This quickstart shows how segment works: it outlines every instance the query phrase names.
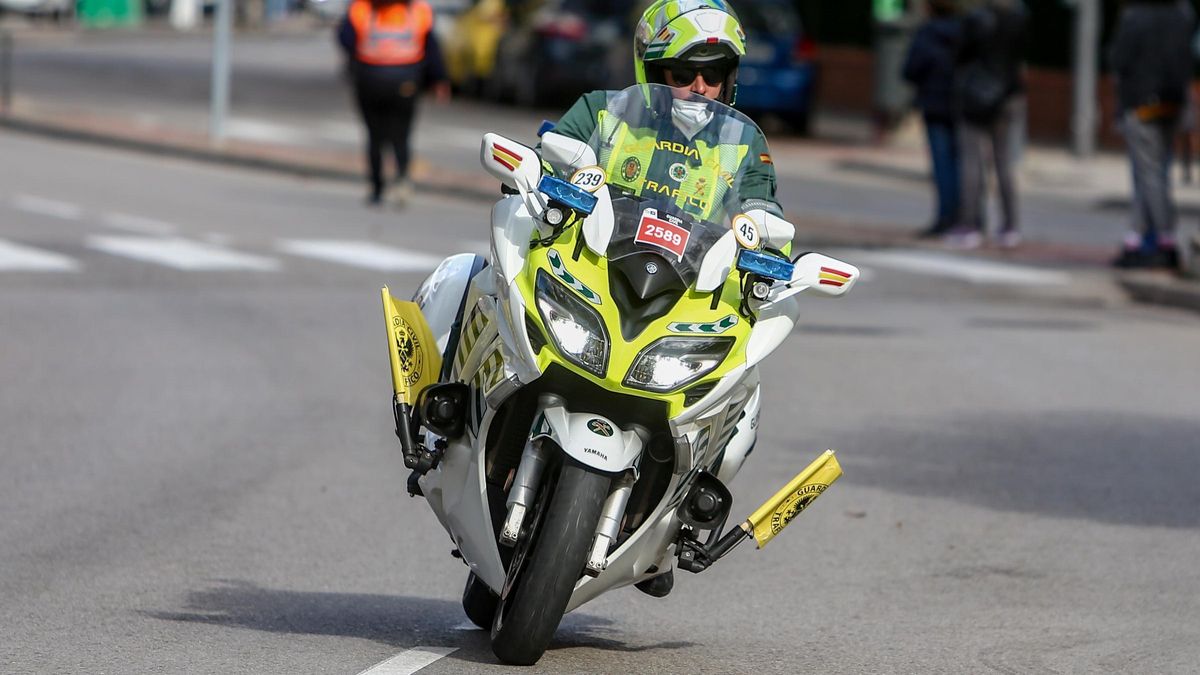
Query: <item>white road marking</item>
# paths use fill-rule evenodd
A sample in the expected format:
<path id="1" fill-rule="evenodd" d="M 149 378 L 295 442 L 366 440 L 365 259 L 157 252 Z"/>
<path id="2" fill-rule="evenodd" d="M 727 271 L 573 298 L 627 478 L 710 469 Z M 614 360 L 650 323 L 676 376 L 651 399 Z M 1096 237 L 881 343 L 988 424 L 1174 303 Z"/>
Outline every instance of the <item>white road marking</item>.
<path id="1" fill-rule="evenodd" d="M 59 254 L 20 245 L 0 239 L 0 270 L 29 271 L 74 271 L 78 270 L 78 265 L 74 260 Z"/>
<path id="2" fill-rule="evenodd" d="M 78 220 L 83 216 L 83 211 L 79 206 L 69 203 L 31 195 L 18 195 L 13 199 L 13 203 L 16 208 L 25 212 L 68 220 Z"/>
<path id="3" fill-rule="evenodd" d="M 90 236 L 87 241 L 88 247 L 114 255 L 122 256 L 187 271 L 222 270 L 234 270 L 241 269 L 261 271 L 273 271 L 279 268 L 279 260 L 242 253 L 206 244 L 179 238 L 152 238 L 125 236 Z"/>
<path id="4" fill-rule="evenodd" d="M 227 122 L 227 132 L 229 136 L 255 141 L 277 143 L 293 143 L 305 141 L 308 135 L 304 129 L 270 121 L 248 118 L 233 118 Z"/>
<path id="5" fill-rule="evenodd" d="M 279 250 L 289 254 L 374 270 L 402 272 L 432 270 L 442 261 L 441 257 L 392 247 L 367 241 L 347 240 L 284 240 L 278 243 Z"/>
<path id="6" fill-rule="evenodd" d="M 418 646 L 401 653 L 362 671 L 358 675 L 410 675 L 456 651 L 458 648 Z"/>
<path id="7" fill-rule="evenodd" d="M 113 228 L 143 234 L 164 235 L 172 234 L 177 231 L 177 227 L 170 223 L 156 219 L 121 213 L 108 213 L 103 216 L 103 221 L 106 226 Z"/>
<path id="8" fill-rule="evenodd" d="M 1071 276 L 1064 272 L 971 258 L 965 258 L 932 252 L 903 250 L 877 251 L 856 250 L 844 253 L 844 259 L 852 264 L 866 263 L 873 266 L 927 275 L 960 279 L 977 284 L 1041 285 L 1062 285 L 1070 282 Z"/>

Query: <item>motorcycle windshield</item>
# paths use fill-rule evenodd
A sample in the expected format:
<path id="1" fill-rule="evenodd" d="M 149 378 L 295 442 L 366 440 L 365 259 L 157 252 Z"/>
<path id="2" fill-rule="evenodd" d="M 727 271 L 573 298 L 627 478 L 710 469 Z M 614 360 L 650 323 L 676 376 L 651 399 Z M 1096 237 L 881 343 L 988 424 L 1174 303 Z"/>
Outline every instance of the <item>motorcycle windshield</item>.
<path id="1" fill-rule="evenodd" d="M 589 142 L 606 174 L 615 218 L 614 232 L 605 256 L 612 261 L 638 252 L 655 252 L 667 260 L 689 287 L 695 282 L 703 255 L 730 230 L 731 218 L 741 212 L 740 186 L 752 158 L 747 157 L 752 142 L 761 132 L 750 118 L 719 102 L 661 85 L 638 85 L 609 94 L 607 108 L 599 113 L 597 127 Z"/>

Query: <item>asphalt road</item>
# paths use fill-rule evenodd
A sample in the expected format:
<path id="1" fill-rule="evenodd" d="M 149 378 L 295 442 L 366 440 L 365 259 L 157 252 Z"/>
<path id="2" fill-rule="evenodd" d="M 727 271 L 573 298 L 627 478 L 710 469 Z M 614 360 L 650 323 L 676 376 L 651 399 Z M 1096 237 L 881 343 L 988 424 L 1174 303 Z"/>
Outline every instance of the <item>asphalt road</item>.
<path id="1" fill-rule="evenodd" d="M 421 197 L 404 212 L 366 210 L 357 187 L 212 168 L 0 133 L 0 520 L 0 672 L 355 673 L 416 648 L 450 651 L 421 672 L 498 672 L 483 632 L 470 629 L 457 603 L 466 573 L 428 507 L 404 494 L 404 471 L 391 429 L 388 374 L 377 292 L 381 284 L 409 294 L 438 256 L 482 247 L 488 206 Z M 1194 629 L 1200 619 L 1200 546 L 1198 321 L 1194 315 L 1124 304 L 1103 275 L 1081 270 L 1033 269 L 925 251 L 837 251 L 868 273 L 851 297 L 813 301 L 794 337 L 764 371 L 766 398 L 758 448 L 732 486 L 736 513 L 747 512 L 825 447 L 837 448 L 846 476 L 767 550 L 740 550 L 702 576 L 679 573 L 674 593 L 660 601 L 623 588 L 569 614 L 536 672 L 1002 672 L 1193 672 L 1200 656 Z"/>

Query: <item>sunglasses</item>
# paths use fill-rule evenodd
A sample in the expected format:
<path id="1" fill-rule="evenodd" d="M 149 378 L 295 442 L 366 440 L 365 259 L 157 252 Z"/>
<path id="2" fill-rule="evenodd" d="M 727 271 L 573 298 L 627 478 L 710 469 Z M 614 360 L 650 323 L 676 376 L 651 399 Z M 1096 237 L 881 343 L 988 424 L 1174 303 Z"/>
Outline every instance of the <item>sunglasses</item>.
<path id="1" fill-rule="evenodd" d="M 724 83 L 730 71 L 728 67 L 716 66 L 698 66 L 682 64 L 669 66 L 668 72 L 677 86 L 686 86 L 695 81 L 696 76 L 700 75 L 709 86 L 720 86 Z"/>

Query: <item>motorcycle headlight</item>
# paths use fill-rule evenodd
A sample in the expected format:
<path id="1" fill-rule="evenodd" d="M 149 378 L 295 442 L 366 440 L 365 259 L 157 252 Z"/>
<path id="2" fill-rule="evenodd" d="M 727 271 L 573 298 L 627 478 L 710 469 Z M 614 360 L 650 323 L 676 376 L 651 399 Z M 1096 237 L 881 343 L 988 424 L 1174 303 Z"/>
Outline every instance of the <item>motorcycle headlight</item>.
<path id="1" fill-rule="evenodd" d="M 640 353 L 631 367 L 624 381 L 625 386 L 663 393 L 675 390 L 704 376 L 724 361 L 734 342 L 733 338 L 700 338 L 668 337 L 657 340 Z"/>
<path id="2" fill-rule="evenodd" d="M 608 359 L 609 341 L 603 322 L 598 313 L 562 284 L 555 281 L 543 270 L 538 270 L 536 284 L 536 302 L 539 314 L 558 352 L 568 360 L 600 377 L 604 376 Z"/>

